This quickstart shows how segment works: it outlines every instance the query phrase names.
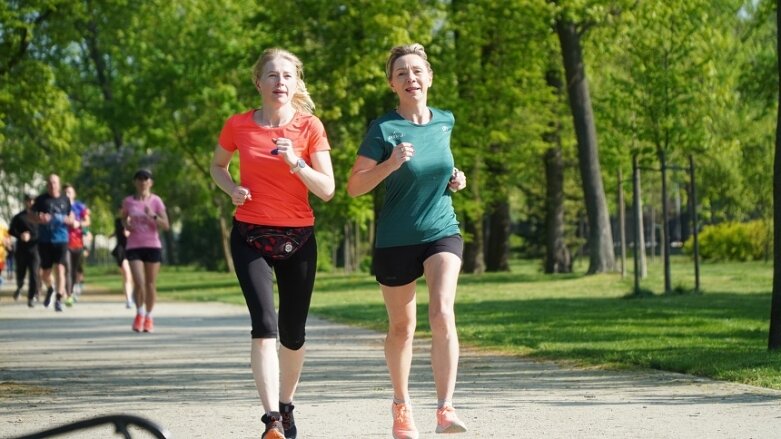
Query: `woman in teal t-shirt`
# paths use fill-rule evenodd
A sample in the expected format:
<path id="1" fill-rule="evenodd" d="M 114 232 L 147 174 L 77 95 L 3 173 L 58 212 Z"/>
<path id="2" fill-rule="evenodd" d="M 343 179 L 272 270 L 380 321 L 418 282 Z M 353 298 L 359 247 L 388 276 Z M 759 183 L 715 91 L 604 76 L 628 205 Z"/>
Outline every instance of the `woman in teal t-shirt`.
<path id="1" fill-rule="evenodd" d="M 412 356 L 412 344 L 416 323 L 416 281 L 421 275 L 425 276 L 429 292 L 429 318 L 432 334 L 432 365 L 438 401 L 436 417 L 438 433 L 466 432 L 464 424 L 456 415 L 452 402 L 456 379 L 459 351 L 454 312 L 454 302 L 463 249 L 463 242 L 453 207 L 451 194 L 466 187 L 466 176 L 455 168 L 450 147 L 454 118 L 450 112 L 427 107 L 427 92 L 432 83 L 433 73 L 422 45 L 412 44 L 393 48 L 386 64 L 386 74 L 391 89 L 398 96 L 399 104 L 396 109 L 373 121 L 361 145 L 348 182 L 348 194 L 357 196 L 370 192 L 381 183 L 385 182 L 386 194 L 377 223 L 377 233 L 373 261 L 374 272 L 381 288 L 389 318 L 389 328 L 385 343 L 385 354 L 393 388 L 393 438 L 415 439 L 419 435 L 412 416 L 408 387 Z"/>

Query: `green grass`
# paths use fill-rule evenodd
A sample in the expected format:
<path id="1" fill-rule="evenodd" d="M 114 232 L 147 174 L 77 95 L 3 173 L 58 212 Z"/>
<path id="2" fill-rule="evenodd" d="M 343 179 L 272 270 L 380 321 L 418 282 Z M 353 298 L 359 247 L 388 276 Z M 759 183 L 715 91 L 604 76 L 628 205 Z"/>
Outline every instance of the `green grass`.
<path id="1" fill-rule="evenodd" d="M 692 263 L 684 258 L 673 258 L 672 294 L 661 294 L 663 282 L 660 261 L 651 264 L 648 278 L 641 283 L 642 291 L 653 293 L 637 297 L 630 296 L 633 285 L 631 273 L 624 280 L 617 274 L 583 276 L 584 267 L 578 267 L 580 274 L 553 276 L 540 274 L 538 262 L 516 261 L 510 273 L 493 273 L 480 276 L 461 275 L 456 308 L 459 335 L 462 343 L 485 349 L 543 359 L 551 359 L 577 365 L 616 368 L 650 368 L 674 371 L 773 388 L 781 390 L 781 354 L 767 352 L 767 343 L 772 275 L 772 263 L 715 263 L 702 265 L 702 293 L 691 293 L 694 284 Z M 313 313 L 338 321 L 384 331 L 387 319 L 379 288 L 369 275 L 319 274 L 312 306 Z M 213 300 L 244 304 L 233 275 L 170 267 L 163 270 L 159 284 L 161 297 L 179 300 Z M 418 300 L 418 335 L 429 335 L 426 286 L 421 280 Z M 90 282 L 109 285 L 118 290 L 117 274 L 89 273 Z"/>

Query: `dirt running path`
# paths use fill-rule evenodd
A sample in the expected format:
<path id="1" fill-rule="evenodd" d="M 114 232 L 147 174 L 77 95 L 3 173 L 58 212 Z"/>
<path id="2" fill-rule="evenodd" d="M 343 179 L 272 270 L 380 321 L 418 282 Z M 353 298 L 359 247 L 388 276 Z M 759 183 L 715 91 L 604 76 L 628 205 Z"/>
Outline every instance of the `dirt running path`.
<path id="1" fill-rule="evenodd" d="M 114 412 L 144 416 L 168 428 L 176 439 L 260 438 L 260 410 L 249 367 L 249 321 L 244 307 L 210 303 L 160 303 L 156 310 L 156 334 L 136 334 L 129 329 L 134 312 L 125 309 L 121 299 L 89 297 L 61 314 L 40 306 L 29 310 L 23 301 L 13 302 L 6 287 L 0 298 L 0 438 L 10 438 L 71 421 Z M 562 368 L 553 364 L 503 356 L 490 356 L 467 351 L 463 353 L 455 402 L 472 432 L 453 438 L 777 438 L 781 429 L 781 392 L 660 372 L 611 372 Z M 308 327 L 308 357 L 295 405 L 301 438 L 390 438 L 390 390 L 384 363 L 381 334 L 312 318 Z M 425 342 L 416 346 L 411 390 L 421 438 L 433 438 L 435 397 Z M 117 437 L 104 428 L 66 437 L 91 438 Z"/>

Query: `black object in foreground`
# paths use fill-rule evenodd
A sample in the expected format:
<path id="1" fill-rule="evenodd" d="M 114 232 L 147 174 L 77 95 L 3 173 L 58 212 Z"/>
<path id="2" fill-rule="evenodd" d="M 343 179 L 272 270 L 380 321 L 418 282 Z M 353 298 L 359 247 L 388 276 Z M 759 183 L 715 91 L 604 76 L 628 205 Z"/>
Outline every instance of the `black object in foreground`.
<path id="1" fill-rule="evenodd" d="M 116 434 L 121 435 L 125 439 L 133 439 L 127 427 L 134 425 L 150 433 L 157 439 L 171 439 L 172 435 L 164 428 L 146 419 L 137 416 L 120 414 L 114 415 L 107 415 L 79 421 L 27 435 L 10 439 L 41 439 L 53 437 L 63 434 L 81 430 L 84 430 L 106 424 L 113 424 L 116 430 Z"/>

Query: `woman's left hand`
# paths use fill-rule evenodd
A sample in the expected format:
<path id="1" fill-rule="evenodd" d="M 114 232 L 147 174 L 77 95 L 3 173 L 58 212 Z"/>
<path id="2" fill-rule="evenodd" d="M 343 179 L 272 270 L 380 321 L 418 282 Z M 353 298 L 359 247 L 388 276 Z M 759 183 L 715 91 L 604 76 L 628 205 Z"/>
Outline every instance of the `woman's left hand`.
<path id="1" fill-rule="evenodd" d="M 448 189 L 454 192 L 464 189 L 466 186 L 466 177 L 464 173 L 458 169 L 454 167 L 452 175 L 450 180 L 448 184 Z"/>

